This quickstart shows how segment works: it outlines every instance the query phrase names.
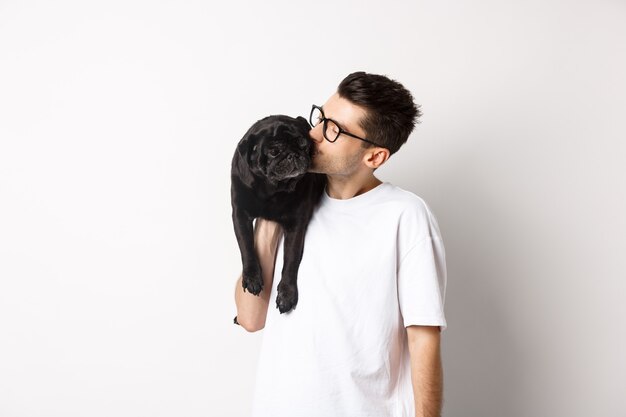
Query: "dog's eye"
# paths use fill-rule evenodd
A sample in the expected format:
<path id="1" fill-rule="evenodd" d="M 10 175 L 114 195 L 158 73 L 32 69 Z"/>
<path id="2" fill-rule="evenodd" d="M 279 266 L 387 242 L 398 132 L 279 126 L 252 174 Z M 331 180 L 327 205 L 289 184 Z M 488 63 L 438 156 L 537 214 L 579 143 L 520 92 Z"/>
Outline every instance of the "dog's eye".
<path id="1" fill-rule="evenodd" d="M 268 151 L 268 155 L 272 157 L 275 157 L 279 155 L 280 153 L 280 149 L 276 148 L 270 148 Z"/>

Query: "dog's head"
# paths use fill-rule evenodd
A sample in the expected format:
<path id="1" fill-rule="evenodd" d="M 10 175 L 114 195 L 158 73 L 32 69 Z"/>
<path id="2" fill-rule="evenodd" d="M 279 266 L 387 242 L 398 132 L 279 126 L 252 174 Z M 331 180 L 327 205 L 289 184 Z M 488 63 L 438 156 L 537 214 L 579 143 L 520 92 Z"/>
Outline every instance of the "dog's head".
<path id="1" fill-rule="evenodd" d="M 240 163 L 237 169 L 240 179 L 247 185 L 252 187 L 256 178 L 262 181 L 276 191 L 292 191 L 297 183 L 306 173 L 310 165 L 312 145 L 309 135 L 310 126 L 304 117 L 293 118 L 285 115 L 272 115 L 255 122 L 241 140 L 237 148 Z"/>

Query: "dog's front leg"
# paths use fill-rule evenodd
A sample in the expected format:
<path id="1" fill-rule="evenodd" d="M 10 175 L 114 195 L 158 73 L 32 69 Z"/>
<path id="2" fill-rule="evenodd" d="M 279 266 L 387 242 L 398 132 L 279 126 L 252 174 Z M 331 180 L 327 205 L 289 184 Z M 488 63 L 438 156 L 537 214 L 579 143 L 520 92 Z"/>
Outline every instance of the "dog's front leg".
<path id="1" fill-rule="evenodd" d="M 255 295 L 259 295 L 263 287 L 263 283 L 260 265 L 254 249 L 254 236 L 252 220 L 248 215 L 238 210 L 233 210 L 233 223 L 238 244 L 240 249 L 243 267 L 242 276 L 242 288 Z"/>
<path id="2" fill-rule="evenodd" d="M 297 275 L 300 263 L 302 258 L 306 228 L 306 224 L 300 227 L 285 229 L 284 234 L 284 260 L 281 280 L 277 288 L 278 295 L 276 301 L 281 314 L 290 310 L 295 307 L 298 301 Z"/>

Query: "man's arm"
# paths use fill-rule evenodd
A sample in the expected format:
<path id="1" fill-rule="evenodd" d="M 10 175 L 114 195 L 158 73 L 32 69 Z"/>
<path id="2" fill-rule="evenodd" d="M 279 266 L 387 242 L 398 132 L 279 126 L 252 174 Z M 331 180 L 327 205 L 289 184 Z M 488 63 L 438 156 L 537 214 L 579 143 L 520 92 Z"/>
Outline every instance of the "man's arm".
<path id="1" fill-rule="evenodd" d="M 237 322 L 249 332 L 254 332 L 260 330 L 264 327 L 269 303 L 269 298 L 273 281 L 274 266 L 278 241 L 282 234 L 282 229 L 278 223 L 259 218 L 256 221 L 254 237 L 255 250 L 261 266 L 264 285 L 258 297 L 242 289 L 242 276 L 237 281 L 235 291 L 235 301 L 237 308 Z"/>
<path id="2" fill-rule="evenodd" d="M 407 327 L 407 333 L 411 364 L 412 381 L 415 404 L 415 417 L 441 417 L 443 386 L 443 372 L 440 351 L 440 326 L 419 326 L 413 325 Z"/>

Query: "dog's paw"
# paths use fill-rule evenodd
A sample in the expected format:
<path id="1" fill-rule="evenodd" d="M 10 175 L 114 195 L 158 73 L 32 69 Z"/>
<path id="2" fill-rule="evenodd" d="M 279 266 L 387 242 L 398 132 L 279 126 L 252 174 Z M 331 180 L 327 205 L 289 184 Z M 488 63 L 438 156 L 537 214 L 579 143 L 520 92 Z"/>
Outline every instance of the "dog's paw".
<path id="1" fill-rule="evenodd" d="M 263 287 L 263 281 L 261 272 L 260 268 L 248 268 L 243 271 L 242 284 L 243 289 L 255 295 L 259 295 Z"/>
<path id="2" fill-rule="evenodd" d="M 286 284 L 281 281 L 277 288 L 278 295 L 276 300 L 277 306 L 281 314 L 289 311 L 297 305 L 298 299 L 298 292 L 297 285 L 293 284 Z"/>

